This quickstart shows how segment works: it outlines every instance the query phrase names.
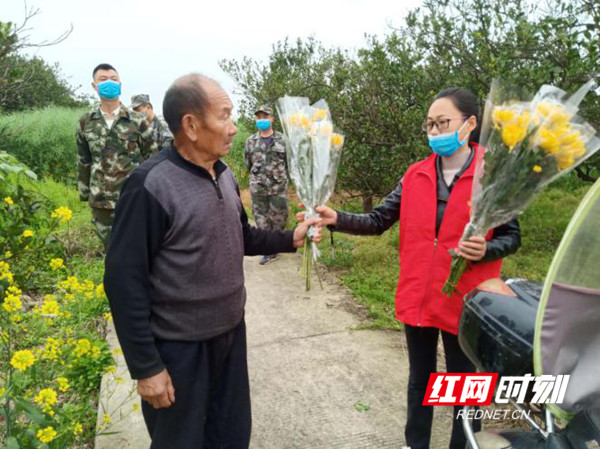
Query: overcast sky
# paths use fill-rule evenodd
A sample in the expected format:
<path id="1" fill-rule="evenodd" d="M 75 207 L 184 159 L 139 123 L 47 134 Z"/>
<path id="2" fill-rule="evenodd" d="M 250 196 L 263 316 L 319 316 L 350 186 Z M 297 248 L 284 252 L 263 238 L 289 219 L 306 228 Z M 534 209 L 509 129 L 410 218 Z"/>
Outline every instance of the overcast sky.
<path id="1" fill-rule="evenodd" d="M 77 0 L 28 0 L 27 7 L 40 9 L 40 13 L 30 21 L 30 42 L 37 42 L 53 39 L 73 25 L 74 30 L 67 40 L 55 46 L 37 49 L 34 53 L 50 63 L 59 62 L 63 73 L 72 86 L 81 86 L 78 92 L 91 94 L 91 72 L 98 63 L 107 62 L 116 67 L 122 79 L 122 101 L 129 106 L 131 94 L 149 93 L 155 109 L 160 110 L 164 93 L 173 80 L 179 76 L 194 71 L 200 72 L 217 79 L 231 95 L 236 87 L 234 82 L 218 67 L 218 60 L 225 58 L 241 59 L 246 56 L 266 62 L 274 43 L 287 37 L 293 39 L 313 36 L 327 46 L 337 46 L 351 50 L 362 47 L 365 33 L 383 36 L 391 31 L 390 26 L 400 26 L 407 12 L 420 4 L 421 0 L 312 0 L 271 2 L 263 0 L 259 1 L 220 0 L 206 1 L 182 0 L 107 0 L 96 2 Z M 25 6 L 23 0 L 2 0 L 1 20 L 21 24 L 25 16 Z"/>

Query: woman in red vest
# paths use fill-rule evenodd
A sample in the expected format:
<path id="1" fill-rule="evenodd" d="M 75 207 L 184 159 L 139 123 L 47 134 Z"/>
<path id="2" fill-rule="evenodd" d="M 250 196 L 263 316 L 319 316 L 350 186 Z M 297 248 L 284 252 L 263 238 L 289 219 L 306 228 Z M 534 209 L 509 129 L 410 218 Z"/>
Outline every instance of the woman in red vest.
<path id="1" fill-rule="evenodd" d="M 432 153 L 429 157 L 410 166 L 394 191 L 388 195 L 378 207 L 368 214 L 355 214 L 333 210 L 325 206 L 316 209 L 330 229 L 358 235 L 380 235 L 400 220 L 399 233 L 400 270 L 396 296 L 396 318 L 404 324 L 409 356 L 410 371 L 408 385 L 408 413 L 405 434 L 407 445 L 412 449 L 428 449 L 434 408 L 422 405 L 430 374 L 436 372 L 436 360 L 438 336 L 441 332 L 445 355 L 447 372 L 475 372 L 475 368 L 460 348 L 457 336 L 463 296 L 486 279 L 499 277 L 503 258 L 515 252 L 520 247 L 520 228 L 516 219 L 490 231 L 487 236 L 475 236 L 466 241 L 460 241 L 464 229 L 469 220 L 472 184 L 477 153 L 483 150 L 470 140 L 475 140 L 480 114 L 477 96 L 464 88 L 450 88 L 439 93 L 431 105 L 423 129 L 427 134 Z M 471 262 L 471 267 L 463 276 L 457 287 L 457 292 L 450 299 L 440 292 L 450 271 L 451 257 L 448 250 L 453 248 Z M 463 449 L 466 443 L 460 420 L 455 415 L 462 407 L 456 406 L 450 445 L 450 449 Z M 480 423 L 475 423 L 477 431 Z"/>

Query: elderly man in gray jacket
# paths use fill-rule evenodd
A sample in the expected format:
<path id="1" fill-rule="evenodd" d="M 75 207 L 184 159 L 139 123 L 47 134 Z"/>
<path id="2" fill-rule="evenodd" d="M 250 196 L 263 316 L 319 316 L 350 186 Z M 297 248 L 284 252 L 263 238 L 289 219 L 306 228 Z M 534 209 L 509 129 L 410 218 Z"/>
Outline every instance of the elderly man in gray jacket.
<path id="1" fill-rule="evenodd" d="M 319 230 L 319 220 L 308 220 L 292 231 L 266 231 L 250 226 L 240 198 L 238 186 L 232 172 L 219 158 L 228 154 L 237 131 L 232 119 L 232 102 L 217 82 L 193 73 L 176 80 L 164 96 L 163 112 L 175 139 L 174 145 L 139 166 L 124 185 L 117 207 L 110 249 L 106 257 L 105 286 L 119 340 L 132 377 L 137 379 L 144 417 L 152 440 L 151 449 L 189 449 L 212 448 L 247 449 L 250 439 L 251 419 L 244 309 L 246 298 L 243 267 L 243 256 L 295 251 L 303 242 L 309 225 L 316 225 Z"/>

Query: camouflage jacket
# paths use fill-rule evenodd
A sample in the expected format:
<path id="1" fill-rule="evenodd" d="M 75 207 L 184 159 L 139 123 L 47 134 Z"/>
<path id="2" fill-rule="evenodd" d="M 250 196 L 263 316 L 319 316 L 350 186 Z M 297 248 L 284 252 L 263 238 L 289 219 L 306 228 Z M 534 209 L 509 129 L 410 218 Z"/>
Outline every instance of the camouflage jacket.
<path id="1" fill-rule="evenodd" d="M 173 136 L 169 129 L 168 125 L 163 117 L 155 114 L 154 118 L 151 124 L 153 131 L 153 140 L 157 143 L 159 152 L 171 146 L 173 142 Z"/>
<path id="2" fill-rule="evenodd" d="M 142 162 L 157 152 L 157 146 L 152 137 L 152 129 L 144 116 L 133 111 L 121 104 L 119 115 L 109 130 L 99 107 L 85 114 L 80 118 L 76 132 L 76 141 L 79 158 L 78 169 L 78 185 L 80 200 L 89 202 L 90 206 L 98 208 L 114 209 L 122 186 L 129 174 Z"/>
<path id="3" fill-rule="evenodd" d="M 288 174 L 285 137 L 282 133 L 276 131 L 273 135 L 274 139 L 270 146 L 267 145 L 258 132 L 247 139 L 245 146 L 245 161 L 250 174 L 250 190 L 252 194 L 271 195 L 281 195 L 287 193 L 288 179 Z"/>

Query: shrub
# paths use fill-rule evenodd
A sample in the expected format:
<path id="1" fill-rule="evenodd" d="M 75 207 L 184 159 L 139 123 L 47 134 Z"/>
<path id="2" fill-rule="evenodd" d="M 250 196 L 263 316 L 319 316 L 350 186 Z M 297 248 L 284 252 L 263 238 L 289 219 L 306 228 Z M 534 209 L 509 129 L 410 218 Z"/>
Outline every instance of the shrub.
<path id="1" fill-rule="evenodd" d="M 241 190 L 249 187 L 249 179 L 247 170 L 244 159 L 244 153 L 245 143 L 251 132 L 240 122 L 236 123 L 238 131 L 234 138 L 232 147 L 228 156 L 224 158 L 224 162 L 231 168 L 240 187 Z"/>
<path id="2" fill-rule="evenodd" d="M 65 206 L 57 207 L 41 193 L 34 174 L 10 155 L 0 152 L 0 440 L 5 448 L 38 449 L 60 449 L 86 446 L 95 435 L 107 431 L 111 416 L 96 430 L 96 400 L 102 374 L 112 371 L 113 357 L 104 338 L 108 315 L 108 306 L 102 285 L 73 275 L 69 249 L 71 210 Z"/>

